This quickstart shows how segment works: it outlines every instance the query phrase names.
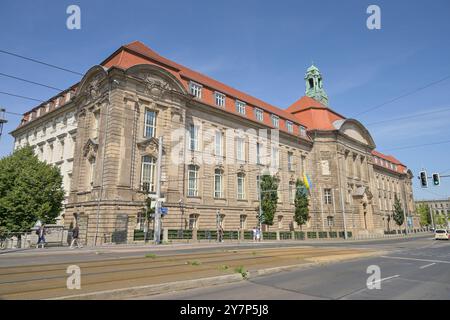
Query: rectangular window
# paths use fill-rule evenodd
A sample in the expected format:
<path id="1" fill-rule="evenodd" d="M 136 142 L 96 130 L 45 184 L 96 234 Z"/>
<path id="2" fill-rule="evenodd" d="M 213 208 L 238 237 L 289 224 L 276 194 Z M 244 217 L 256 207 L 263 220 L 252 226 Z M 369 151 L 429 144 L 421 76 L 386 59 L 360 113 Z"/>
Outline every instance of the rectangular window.
<path id="1" fill-rule="evenodd" d="M 63 140 L 60 140 L 60 159 L 63 159 L 64 158 L 65 144 Z"/>
<path id="2" fill-rule="evenodd" d="M 223 198 L 223 174 L 221 170 L 219 169 L 215 169 L 214 182 L 214 198 Z"/>
<path id="3" fill-rule="evenodd" d="M 156 159 L 152 157 L 148 156 L 144 156 L 142 157 L 141 168 L 141 190 L 148 192 L 155 192 L 155 177 Z"/>
<path id="4" fill-rule="evenodd" d="M 216 106 L 223 107 L 225 106 L 225 95 L 221 93 L 217 92 L 215 92 L 215 100 Z"/>
<path id="5" fill-rule="evenodd" d="M 280 127 L 279 126 L 279 117 L 275 115 L 272 115 L 271 117 L 272 125 L 276 128 Z"/>
<path id="6" fill-rule="evenodd" d="M 289 184 L 289 202 L 292 204 L 294 204 L 296 191 L 296 186 L 294 181 L 290 181 Z"/>
<path id="7" fill-rule="evenodd" d="M 215 138 L 215 155 L 218 156 L 223 156 L 223 135 L 221 131 L 216 131 Z"/>
<path id="8" fill-rule="evenodd" d="M 188 170 L 188 196 L 198 196 L 198 167 L 194 165 L 189 165 Z"/>
<path id="9" fill-rule="evenodd" d="M 96 160 L 97 159 L 93 158 L 89 161 L 90 168 L 89 169 L 89 184 L 91 188 L 93 187 L 95 171 L 96 164 Z"/>
<path id="10" fill-rule="evenodd" d="M 99 135 L 98 133 L 99 129 L 100 111 L 98 110 L 94 112 L 93 111 L 93 116 L 92 121 L 93 119 L 92 130 L 92 138 L 96 139 Z"/>
<path id="11" fill-rule="evenodd" d="M 197 151 L 198 149 L 198 126 L 193 125 L 195 124 L 190 124 L 189 129 L 190 138 L 189 149 L 192 150 Z"/>
<path id="12" fill-rule="evenodd" d="M 246 222 L 247 216 L 245 215 L 240 215 L 240 229 L 242 230 L 246 229 Z"/>
<path id="13" fill-rule="evenodd" d="M 294 157 L 292 152 L 288 152 L 287 158 L 288 160 L 288 171 L 294 171 L 294 162 L 293 164 Z"/>
<path id="14" fill-rule="evenodd" d="M 196 83 L 192 82 L 190 82 L 190 90 L 191 94 L 195 96 L 196 98 L 201 99 L 202 95 L 202 86 Z"/>
<path id="15" fill-rule="evenodd" d="M 332 216 L 328 216 L 327 219 L 327 223 L 328 227 L 333 227 L 334 225 L 334 217 Z"/>
<path id="16" fill-rule="evenodd" d="M 245 199 L 245 177 L 243 173 L 239 173 L 237 176 L 237 199 L 241 200 Z"/>
<path id="17" fill-rule="evenodd" d="M 244 161 L 245 161 L 245 140 L 242 138 L 237 138 L 236 141 L 236 156 L 237 160 Z"/>
<path id="18" fill-rule="evenodd" d="M 272 159 L 271 164 L 273 168 L 278 168 L 279 166 L 279 151 L 277 147 L 272 147 L 272 151 L 271 153 Z"/>
<path id="19" fill-rule="evenodd" d="M 245 107 L 245 103 L 240 101 L 236 100 L 236 111 L 241 114 L 246 114 Z"/>
<path id="20" fill-rule="evenodd" d="M 303 126 L 299 126 L 299 130 L 300 136 L 305 137 L 306 137 L 306 128 Z"/>
<path id="21" fill-rule="evenodd" d="M 255 108 L 255 117 L 258 121 L 263 122 L 263 111 L 261 109 L 257 108 Z"/>
<path id="22" fill-rule="evenodd" d="M 324 189 L 324 200 L 325 204 L 332 204 L 332 194 L 331 189 Z"/>
<path id="23" fill-rule="evenodd" d="M 256 162 L 257 164 L 261 164 L 261 145 L 260 143 L 256 143 Z"/>
<path id="24" fill-rule="evenodd" d="M 288 132 L 291 133 L 293 132 L 293 123 L 290 121 L 286 121 L 286 127 Z"/>
<path id="25" fill-rule="evenodd" d="M 145 111 L 144 128 L 144 137 L 149 138 L 155 137 L 156 129 L 156 113 L 157 112 L 146 109 Z"/>

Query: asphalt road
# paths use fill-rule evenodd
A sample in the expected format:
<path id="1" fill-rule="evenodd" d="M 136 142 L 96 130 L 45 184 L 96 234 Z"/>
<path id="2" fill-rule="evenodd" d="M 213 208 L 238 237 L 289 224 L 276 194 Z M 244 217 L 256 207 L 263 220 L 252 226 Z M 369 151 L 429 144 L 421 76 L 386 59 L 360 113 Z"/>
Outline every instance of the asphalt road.
<path id="1" fill-rule="evenodd" d="M 211 287 L 188 290 L 139 298 L 140 299 L 223 299 L 227 300 L 266 299 L 365 299 L 440 299 L 450 300 L 450 241 L 434 241 L 430 235 L 425 238 L 409 239 L 405 241 L 376 241 L 369 243 L 360 243 L 354 245 L 375 248 L 391 248 L 391 252 L 384 256 L 368 258 L 310 268 L 284 272 L 255 278 L 239 283 L 219 285 Z M 380 289 L 369 289 L 366 284 L 369 276 L 367 268 L 374 265 L 380 267 Z"/>

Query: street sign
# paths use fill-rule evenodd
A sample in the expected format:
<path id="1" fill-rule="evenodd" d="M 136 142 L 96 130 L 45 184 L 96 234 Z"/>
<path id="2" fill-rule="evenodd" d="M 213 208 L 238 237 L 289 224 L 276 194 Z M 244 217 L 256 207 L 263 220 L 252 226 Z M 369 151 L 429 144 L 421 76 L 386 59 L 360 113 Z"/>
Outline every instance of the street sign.
<path id="1" fill-rule="evenodd" d="M 160 210 L 161 215 L 166 215 L 168 212 L 168 208 L 166 207 L 161 207 Z"/>

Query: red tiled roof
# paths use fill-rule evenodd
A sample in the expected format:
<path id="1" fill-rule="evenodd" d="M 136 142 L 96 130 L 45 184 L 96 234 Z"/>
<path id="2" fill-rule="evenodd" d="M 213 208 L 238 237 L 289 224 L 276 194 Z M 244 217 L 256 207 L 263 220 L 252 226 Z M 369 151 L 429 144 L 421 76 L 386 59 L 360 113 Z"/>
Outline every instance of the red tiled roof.
<path id="1" fill-rule="evenodd" d="M 371 154 L 377 157 L 393 164 L 396 165 L 396 172 L 405 173 L 405 171 L 407 167 L 397 159 L 391 155 L 386 155 L 382 153 L 375 150 L 373 150 Z M 392 170 L 390 167 L 382 166 L 380 163 L 379 166 Z"/>
<path id="2" fill-rule="evenodd" d="M 307 96 L 303 96 L 289 107 L 286 111 L 291 113 L 297 118 L 302 120 L 308 128 L 310 130 L 336 130 L 333 124 L 336 120 L 341 120 L 346 118 L 324 105 L 314 99 Z"/>
<path id="3" fill-rule="evenodd" d="M 121 47 L 117 50 L 105 60 L 101 64 L 108 68 L 113 66 L 127 69 L 135 65 L 144 63 L 157 64 L 164 67 L 181 81 L 188 92 L 189 90 L 189 81 L 193 81 L 202 85 L 214 93 L 214 91 L 218 91 L 224 94 L 229 98 L 233 98 L 244 102 L 251 108 L 257 107 L 269 113 L 280 117 L 280 129 L 286 131 L 286 125 L 283 120 L 288 120 L 298 125 L 308 126 L 302 120 L 286 111 L 240 91 L 202 74 L 161 56 L 139 41 L 135 41 Z M 202 95 L 202 101 L 210 105 L 214 105 L 210 91 L 209 94 Z M 234 105 L 228 104 L 225 109 L 231 113 L 239 114 L 235 110 Z M 246 112 L 246 117 L 255 120 L 254 112 Z M 270 118 L 266 116 L 263 123 L 271 127 Z M 294 128 L 294 134 L 298 134 L 298 128 Z"/>

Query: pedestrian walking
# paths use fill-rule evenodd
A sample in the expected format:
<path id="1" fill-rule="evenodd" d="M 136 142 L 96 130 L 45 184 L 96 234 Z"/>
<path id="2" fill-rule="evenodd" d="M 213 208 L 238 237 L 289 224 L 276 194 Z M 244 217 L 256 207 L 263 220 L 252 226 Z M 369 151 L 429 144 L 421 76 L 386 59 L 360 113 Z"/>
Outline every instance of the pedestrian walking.
<path id="1" fill-rule="evenodd" d="M 41 245 L 43 249 L 45 245 L 45 237 L 46 233 L 45 226 L 43 223 L 42 226 L 41 224 L 37 230 L 36 229 L 36 233 L 38 236 L 38 241 L 36 245 L 36 248 L 39 248 L 39 245 Z"/>
<path id="2" fill-rule="evenodd" d="M 72 243 L 71 241 L 70 249 L 73 249 L 75 243 L 77 244 L 78 248 L 82 248 L 83 247 L 80 242 L 79 237 L 79 228 L 77 224 L 74 229 L 72 231 Z"/>
<path id="3" fill-rule="evenodd" d="M 255 226 L 252 230 L 253 240 L 255 243 L 256 239 L 257 230 Z"/>

